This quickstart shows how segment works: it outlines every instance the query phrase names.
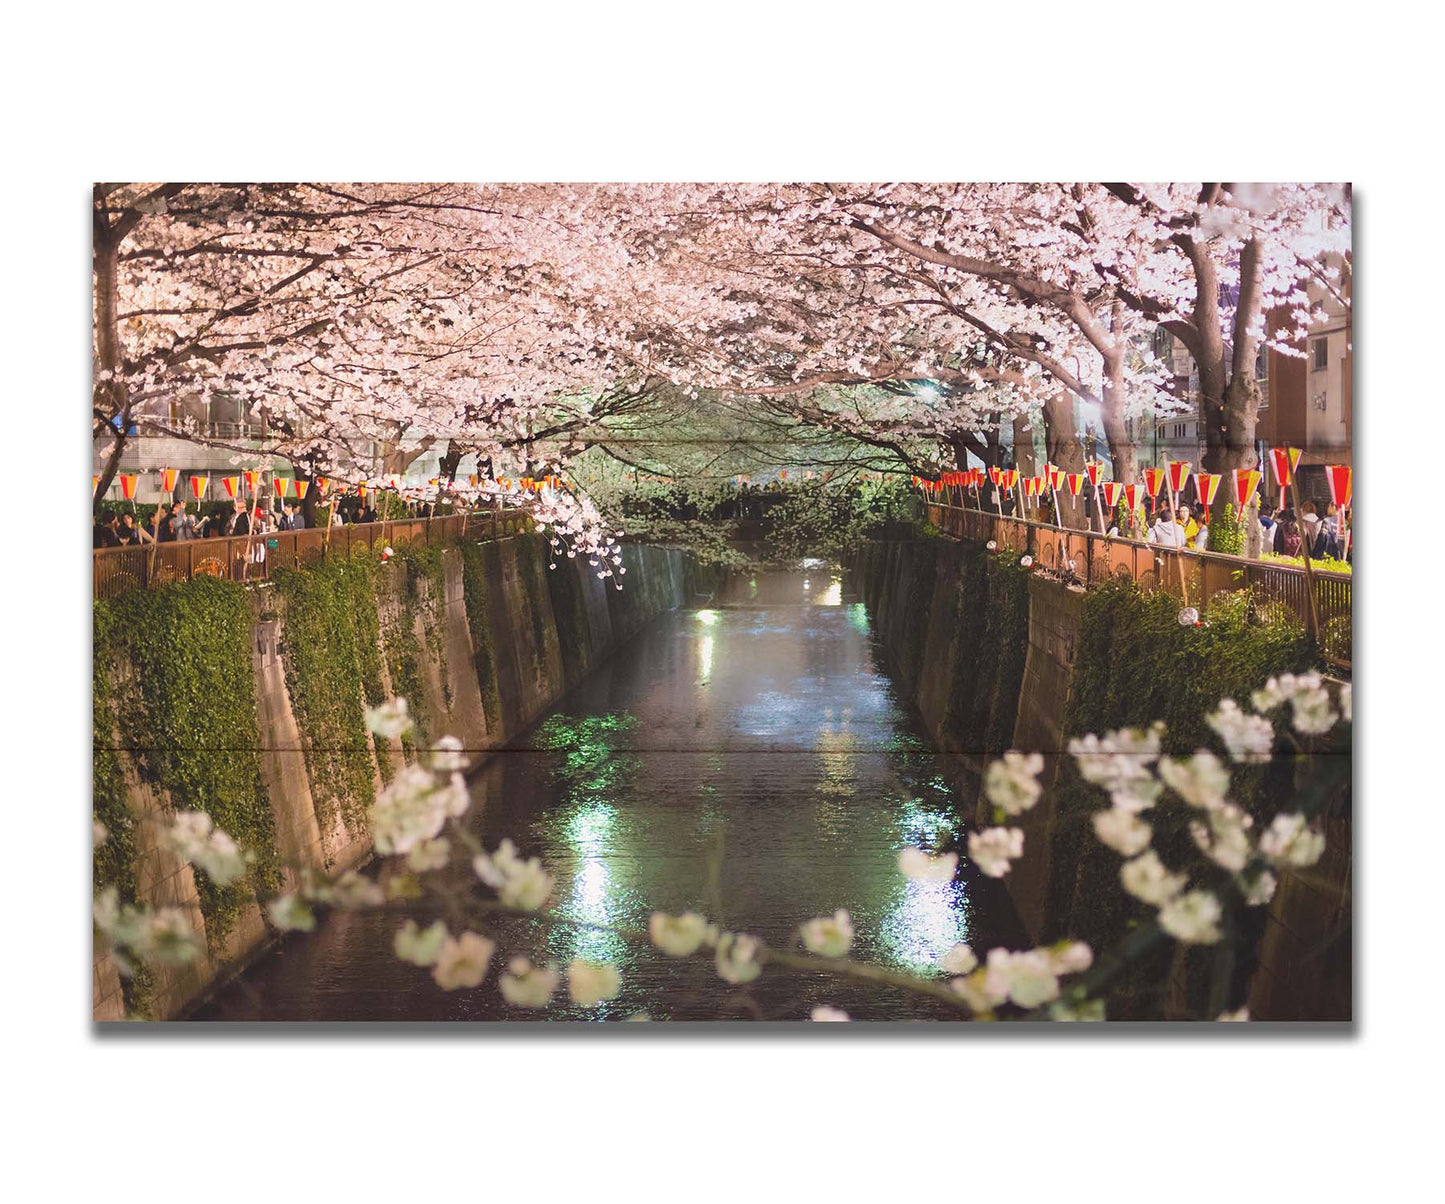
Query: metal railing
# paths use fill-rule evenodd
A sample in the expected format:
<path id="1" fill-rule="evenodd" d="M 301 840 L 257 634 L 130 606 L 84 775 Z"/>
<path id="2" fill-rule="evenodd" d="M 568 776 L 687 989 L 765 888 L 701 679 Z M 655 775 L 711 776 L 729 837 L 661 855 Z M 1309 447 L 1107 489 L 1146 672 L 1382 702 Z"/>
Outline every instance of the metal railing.
<path id="1" fill-rule="evenodd" d="M 361 546 L 402 547 L 409 543 L 441 544 L 462 538 L 483 541 L 505 537 L 530 529 L 530 520 L 522 510 L 508 509 L 422 519 L 411 519 L 259 533 L 249 540 L 244 536 L 140 544 L 94 550 L 93 586 L 95 599 L 112 598 L 134 590 L 155 587 L 208 575 L 252 583 L 265 581 L 276 568 L 295 568 L 336 556 L 348 557 Z"/>
<path id="2" fill-rule="evenodd" d="M 1352 576 L 1313 569 L 1314 609 L 1310 604 L 1310 576 L 1304 568 L 1218 553 L 1169 548 L 1148 542 L 1049 525 L 941 503 L 926 504 L 928 521 L 950 536 L 984 543 L 995 541 L 999 547 L 1030 555 L 1040 567 L 1089 585 L 1120 578 L 1131 580 L 1146 589 L 1162 588 L 1178 596 L 1186 592 L 1191 605 L 1202 606 L 1220 592 L 1248 589 L 1260 603 L 1282 606 L 1292 611 L 1309 630 L 1317 620 L 1319 651 L 1329 666 L 1348 673 L 1352 665 Z"/>

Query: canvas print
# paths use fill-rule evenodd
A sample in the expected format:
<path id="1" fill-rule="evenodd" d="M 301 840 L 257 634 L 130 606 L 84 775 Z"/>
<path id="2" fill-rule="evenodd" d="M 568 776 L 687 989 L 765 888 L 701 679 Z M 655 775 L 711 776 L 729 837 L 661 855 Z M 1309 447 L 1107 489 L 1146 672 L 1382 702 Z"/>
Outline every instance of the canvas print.
<path id="1" fill-rule="evenodd" d="M 1352 1019 L 1352 189 L 1337 183 L 143 183 L 93 185 L 93 1013 L 94 1021 L 810 1024 L 1339 1022 Z"/>

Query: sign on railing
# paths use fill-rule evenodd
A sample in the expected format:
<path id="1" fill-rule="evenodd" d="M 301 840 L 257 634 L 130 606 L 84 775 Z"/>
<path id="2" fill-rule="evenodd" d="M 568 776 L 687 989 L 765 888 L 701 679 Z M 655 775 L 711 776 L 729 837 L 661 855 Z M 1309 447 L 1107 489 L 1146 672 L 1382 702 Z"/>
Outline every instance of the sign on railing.
<path id="1" fill-rule="evenodd" d="M 245 535 L 94 550 L 93 595 L 98 599 L 114 597 L 130 591 L 187 580 L 202 574 L 246 582 L 264 582 L 275 568 L 294 568 L 333 556 L 348 557 L 362 546 L 399 547 L 415 541 L 440 544 L 462 538 L 484 541 L 513 535 L 527 529 L 530 521 L 522 510 L 509 509 L 439 517 L 270 532 L 248 539 Z"/>

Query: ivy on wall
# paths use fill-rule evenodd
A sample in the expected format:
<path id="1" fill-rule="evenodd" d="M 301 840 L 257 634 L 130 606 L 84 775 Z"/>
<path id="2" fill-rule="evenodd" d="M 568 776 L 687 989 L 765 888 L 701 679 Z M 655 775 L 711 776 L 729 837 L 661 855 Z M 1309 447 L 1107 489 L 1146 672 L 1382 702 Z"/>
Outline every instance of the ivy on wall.
<path id="1" fill-rule="evenodd" d="M 1219 748 L 1204 719 L 1225 696 L 1246 704 L 1250 693 L 1274 674 L 1307 670 L 1315 660 L 1308 635 L 1292 614 L 1255 607 L 1248 593 L 1222 594 L 1204 609 L 1200 626 L 1180 627 L 1178 599 L 1163 591 L 1146 592 L 1130 581 L 1115 581 L 1091 589 L 1086 596 L 1065 727 L 1066 737 L 1165 722 L 1164 752 L 1186 757 L 1201 747 Z M 1049 885 L 1043 940 L 1065 934 L 1106 948 L 1148 911 L 1124 891 L 1118 877 L 1119 857 L 1093 840 L 1090 816 L 1108 803 L 1098 790 L 1083 781 L 1070 758 L 1063 757 L 1050 792 Z M 1159 1015 L 1164 1009 L 1172 951 L 1164 948 L 1155 959 L 1136 966 L 1119 989 L 1118 1017 Z M 1270 809 L 1264 805 L 1291 789 L 1292 767 L 1287 757 L 1265 765 L 1235 768 L 1231 798 L 1261 819 Z M 1156 825 L 1154 844 L 1167 864 L 1191 860 L 1192 843 L 1181 819 L 1174 828 Z M 1184 961 L 1179 998 L 1188 1000 L 1208 977 L 1200 973 L 1196 958 Z M 1254 967 L 1252 957 L 1240 959 L 1234 973 L 1241 981 Z M 1251 949 L 1255 942 L 1245 938 L 1239 947 Z M 1263 911 L 1250 922 L 1263 925 Z"/>
<path id="2" fill-rule="evenodd" d="M 431 738 L 432 720 L 442 716 L 431 716 L 423 678 L 425 660 L 429 656 L 438 664 L 444 705 L 450 710 L 452 698 L 447 665 L 444 634 L 445 570 L 441 547 L 415 543 L 401 548 L 389 571 L 398 574 L 396 607 L 381 609 L 385 616 L 381 626 L 382 645 L 392 694 L 406 698 L 415 729 L 401 738 L 406 757 L 414 759 L 416 745 L 428 746 Z M 417 635 L 418 620 L 424 634 L 420 640 Z"/>
<path id="3" fill-rule="evenodd" d="M 95 604 L 95 814 L 112 834 L 95 855 L 95 885 L 116 885 L 123 898 L 134 899 L 136 875 L 135 820 L 126 803 L 124 773 L 112 736 L 118 730 L 121 748 L 130 752 L 139 776 L 178 809 L 202 810 L 256 857 L 245 880 L 222 888 L 198 870 L 196 883 L 208 940 L 214 948 L 229 934 L 242 906 L 256 891 L 279 885 L 274 820 L 261 774 L 251 639 L 253 615 L 247 592 L 238 583 L 202 576 L 183 584 L 132 593 Z M 121 679 L 114 670 L 127 663 L 132 672 Z"/>
<path id="4" fill-rule="evenodd" d="M 272 578 L 284 604 L 284 656 L 287 684 L 296 718 L 304 734 L 308 774 L 319 825 L 325 832 L 339 819 L 351 833 L 365 830 L 365 811 L 375 799 L 372 751 L 385 779 L 394 771 L 386 742 L 372 738 L 365 725 L 363 705 L 379 705 L 387 697 L 383 681 L 375 554 L 363 545 L 349 558 L 337 557 L 297 570 L 277 569 Z"/>

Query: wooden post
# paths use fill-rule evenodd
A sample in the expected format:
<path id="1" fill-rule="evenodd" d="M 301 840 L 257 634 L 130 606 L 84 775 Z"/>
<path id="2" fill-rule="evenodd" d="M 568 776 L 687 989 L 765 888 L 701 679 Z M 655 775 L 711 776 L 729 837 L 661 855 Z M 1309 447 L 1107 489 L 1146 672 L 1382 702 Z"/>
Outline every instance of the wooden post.
<path id="1" fill-rule="evenodd" d="M 1299 492 L 1296 476 L 1291 467 L 1290 478 L 1290 487 L 1294 496 L 1297 528 L 1301 529 L 1301 549 L 1305 570 L 1310 607 L 1310 614 L 1313 636 L 1317 649 L 1320 645 L 1320 629 L 1315 588 L 1311 558 L 1310 542 L 1302 527 Z M 1290 449 L 1286 445 L 1286 457 Z"/>
<path id="2" fill-rule="evenodd" d="M 1177 547 L 1176 559 L 1178 564 L 1182 595 L 1185 607 L 1189 605 L 1187 585 L 1183 556 L 1184 544 Z M 1184 529 L 1179 519 L 1177 496 L 1169 480 L 1167 467 L 1166 478 L 1171 505 L 1171 521 L 1182 533 Z"/>

